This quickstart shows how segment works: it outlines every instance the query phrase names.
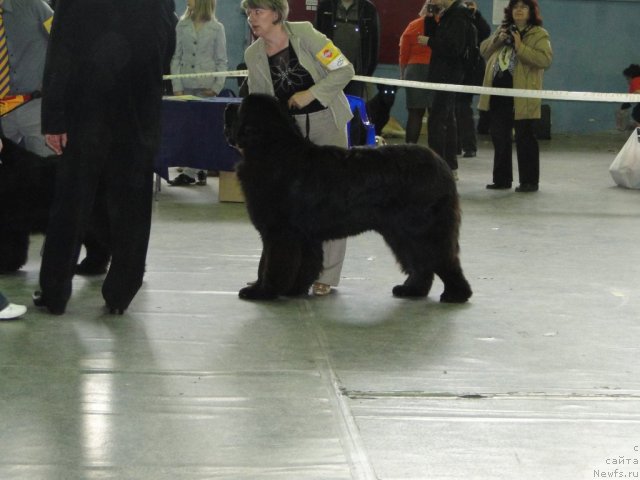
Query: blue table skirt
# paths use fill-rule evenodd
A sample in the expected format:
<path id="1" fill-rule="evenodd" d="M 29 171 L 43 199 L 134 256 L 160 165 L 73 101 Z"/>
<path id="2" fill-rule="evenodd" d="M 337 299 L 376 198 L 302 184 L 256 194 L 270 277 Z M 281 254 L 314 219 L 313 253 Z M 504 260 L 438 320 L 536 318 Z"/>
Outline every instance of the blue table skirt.
<path id="1" fill-rule="evenodd" d="M 242 100 L 238 98 L 230 98 L 217 97 L 209 99 L 180 101 L 164 99 L 162 111 L 162 137 L 159 152 L 155 161 L 155 172 L 168 181 L 168 168 L 174 166 L 183 166 L 206 170 L 212 170 L 233 171 L 235 165 L 240 159 L 240 154 L 226 143 L 223 132 L 223 115 L 225 107 L 230 103 L 238 103 Z"/>

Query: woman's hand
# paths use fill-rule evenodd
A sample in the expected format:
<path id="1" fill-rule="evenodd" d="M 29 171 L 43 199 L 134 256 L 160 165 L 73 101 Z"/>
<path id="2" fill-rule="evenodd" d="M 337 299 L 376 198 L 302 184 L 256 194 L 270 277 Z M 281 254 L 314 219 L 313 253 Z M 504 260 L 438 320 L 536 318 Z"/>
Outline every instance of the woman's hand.
<path id="1" fill-rule="evenodd" d="M 305 107 L 311 103 L 315 98 L 312 93 L 308 90 L 304 90 L 296 93 L 289 98 L 288 103 L 288 107 L 291 109 L 301 109 Z"/>
<path id="2" fill-rule="evenodd" d="M 512 35 L 514 43 L 514 50 L 517 52 L 522 44 L 522 39 L 521 35 L 519 31 L 514 29 L 512 33 Z"/>
<path id="3" fill-rule="evenodd" d="M 505 27 L 501 28 L 498 34 L 497 38 L 500 42 L 504 44 L 510 36 L 509 32 Z"/>
<path id="4" fill-rule="evenodd" d="M 202 91 L 202 95 L 206 97 L 213 97 L 217 96 L 217 92 L 211 89 L 205 89 Z"/>

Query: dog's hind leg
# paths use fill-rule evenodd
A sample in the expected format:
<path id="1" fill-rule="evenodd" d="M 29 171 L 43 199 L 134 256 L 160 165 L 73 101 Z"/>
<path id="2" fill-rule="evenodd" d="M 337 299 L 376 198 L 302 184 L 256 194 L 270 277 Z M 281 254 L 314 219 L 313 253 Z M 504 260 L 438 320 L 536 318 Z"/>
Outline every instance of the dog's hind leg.
<path id="1" fill-rule="evenodd" d="M 434 275 L 433 267 L 424 246 L 421 242 L 412 241 L 406 232 L 393 231 L 383 233 L 383 237 L 393 252 L 403 271 L 409 275 L 402 285 L 396 285 L 392 290 L 392 294 L 397 297 L 423 297 L 427 296 L 432 286 Z"/>
<path id="2" fill-rule="evenodd" d="M 452 259 L 446 261 L 436 270 L 436 274 L 440 277 L 444 284 L 444 290 L 439 300 L 444 303 L 465 303 L 472 295 L 472 291 L 470 286 L 464 275 L 457 255 Z"/>
<path id="3" fill-rule="evenodd" d="M 392 294 L 397 297 L 423 297 L 427 296 L 431 288 L 433 282 L 434 274 L 433 272 L 426 272 L 410 272 L 407 278 L 403 284 L 394 286 L 392 290 Z"/>
<path id="4" fill-rule="evenodd" d="M 288 296 L 295 296 L 308 294 L 309 289 L 312 284 L 319 276 L 322 270 L 323 260 L 323 251 L 321 242 L 303 242 L 301 252 L 301 258 L 297 276 L 291 289 L 285 294 Z"/>

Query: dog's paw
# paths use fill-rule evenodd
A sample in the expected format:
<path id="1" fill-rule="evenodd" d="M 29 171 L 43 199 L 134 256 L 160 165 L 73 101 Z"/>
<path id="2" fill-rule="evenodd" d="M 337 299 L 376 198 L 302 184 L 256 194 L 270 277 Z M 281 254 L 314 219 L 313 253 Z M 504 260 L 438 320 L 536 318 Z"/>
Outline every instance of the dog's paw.
<path id="1" fill-rule="evenodd" d="M 440 302 L 445 303 L 464 303 L 468 301 L 468 299 L 472 296 L 472 292 L 469 290 L 451 291 L 445 290 L 440 297 Z"/>
<path id="2" fill-rule="evenodd" d="M 247 300 L 272 300 L 277 298 L 277 294 L 265 291 L 258 286 L 259 285 L 254 284 L 243 288 L 239 291 L 239 298 Z"/>
<path id="3" fill-rule="evenodd" d="M 422 287 L 415 286 L 409 285 L 396 285 L 392 291 L 393 296 L 400 297 L 423 297 L 427 296 L 428 292 L 426 288 Z"/>

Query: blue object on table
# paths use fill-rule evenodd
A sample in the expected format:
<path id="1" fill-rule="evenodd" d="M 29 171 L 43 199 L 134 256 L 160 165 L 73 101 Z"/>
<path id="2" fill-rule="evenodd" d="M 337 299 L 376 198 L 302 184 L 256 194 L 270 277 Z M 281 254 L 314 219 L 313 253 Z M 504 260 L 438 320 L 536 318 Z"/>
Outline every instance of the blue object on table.
<path id="1" fill-rule="evenodd" d="M 351 95 L 346 95 L 348 101 L 352 112 L 355 114 L 359 113 L 359 119 L 355 118 L 348 123 L 347 127 L 349 134 L 349 146 L 362 145 L 375 145 L 375 127 L 369 120 L 366 108 L 366 103 L 362 98 Z M 365 132 L 360 132 L 362 137 L 360 141 L 351 138 L 353 134 L 357 129 L 352 128 L 352 122 L 360 122 Z"/>

